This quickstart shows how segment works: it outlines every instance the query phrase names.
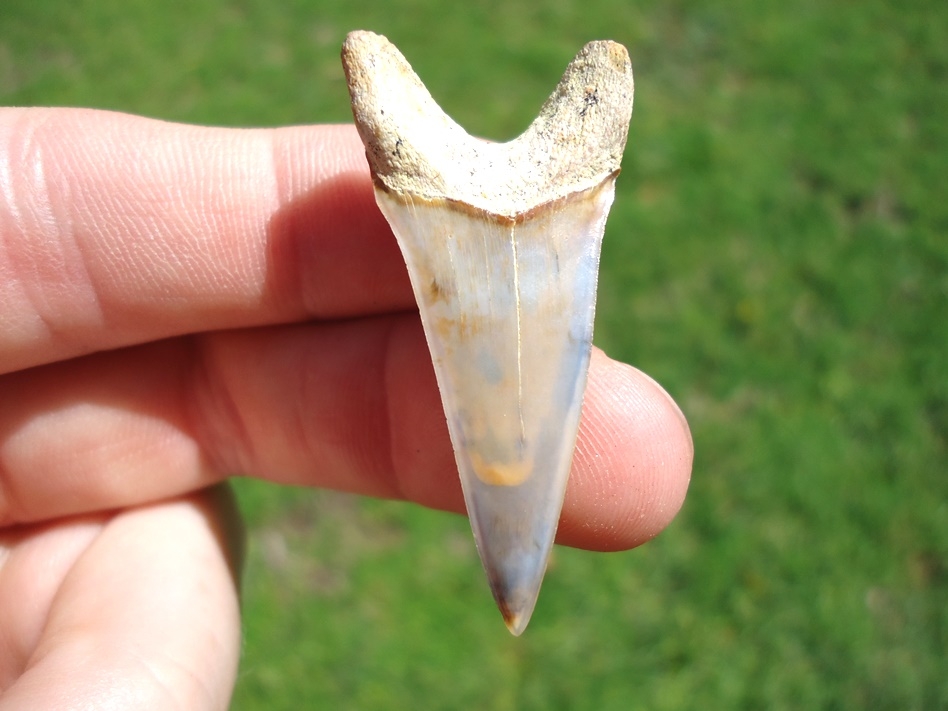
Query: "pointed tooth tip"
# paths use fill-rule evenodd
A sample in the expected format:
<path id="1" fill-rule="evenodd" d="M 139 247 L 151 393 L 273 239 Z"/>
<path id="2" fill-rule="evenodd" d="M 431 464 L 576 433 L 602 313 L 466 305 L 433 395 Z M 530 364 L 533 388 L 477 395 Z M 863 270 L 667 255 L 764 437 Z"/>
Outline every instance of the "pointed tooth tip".
<path id="1" fill-rule="evenodd" d="M 508 598 L 501 593 L 497 593 L 495 599 L 502 616 L 505 624 L 512 635 L 516 637 L 520 636 L 526 628 L 532 616 L 533 610 L 533 605 L 524 605 L 521 599 L 521 604 L 513 605 L 514 601 Z"/>
<path id="2" fill-rule="evenodd" d="M 504 621 L 510 633 L 515 637 L 519 637 L 527 627 L 531 615 L 520 612 L 514 613 L 509 610 L 501 609 Z"/>
<path id="3" fill-rule="evenodd" d="M 519 637 L 524 631 L 531 620 L 538 597 L 539 587 L 526 594 L 522 588 L 518 589 L 505 586 L 503 581 L 495 574 L 489 574 L 489 582 L 498 608 L 508 629 L 512 635 Z"/>

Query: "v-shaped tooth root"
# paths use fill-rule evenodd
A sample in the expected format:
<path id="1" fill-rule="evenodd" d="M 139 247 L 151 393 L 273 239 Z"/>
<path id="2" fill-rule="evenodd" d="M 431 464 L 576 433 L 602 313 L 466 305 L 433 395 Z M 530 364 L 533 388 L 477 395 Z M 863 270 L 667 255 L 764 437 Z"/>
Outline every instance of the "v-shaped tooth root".
<path id="1" fill-rule="evenodd" d="M 536 120 L 522 136 L 506 144 L 490 144 L 471 137 L 441 111 L 398 51 L 383 37 L 359 31 L 349 35 L 342 50 L 356 121 L 366 147 L 380 208 L 389 220 L 407 263 L 435 369 L 475 539 L 496 600 L 510 630 L 519 636 L 530 620 L 555 535 L 575 444 L 591 347 L 600 246 L 631 113 L 632 77 L 626 50 L 612 42 L 591 42 L 576 57 Z"/>

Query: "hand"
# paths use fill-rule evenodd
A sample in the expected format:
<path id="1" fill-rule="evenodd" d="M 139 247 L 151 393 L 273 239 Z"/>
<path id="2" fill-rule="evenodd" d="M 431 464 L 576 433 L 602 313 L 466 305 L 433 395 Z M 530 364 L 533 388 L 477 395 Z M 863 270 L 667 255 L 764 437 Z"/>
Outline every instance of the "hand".
<path id="1" fill-rule="evenodd" d="M 430 362 L 401 256 L 374 200 L 361 144 L 353 128 L 329 126 L 260 130 L 222 130 L 174 125 L 103 111 L 3 108 L 0 121 L 0 709 L 81 707 L 225 708 L 234 682 L 239 644 L 237 589 L 241 534 L 230 493 L 218 483 L 235 474 L 407 500 L 450 511 L 464 511 L 453 456 Z M 580 434 L 558 540 L 563 544 L 601 550 L 628 549 L 654 536 L 678 512 L 693 461 L 689 430 L 677 407 L 653 380 L 596 352 L 593 357 Z"/>

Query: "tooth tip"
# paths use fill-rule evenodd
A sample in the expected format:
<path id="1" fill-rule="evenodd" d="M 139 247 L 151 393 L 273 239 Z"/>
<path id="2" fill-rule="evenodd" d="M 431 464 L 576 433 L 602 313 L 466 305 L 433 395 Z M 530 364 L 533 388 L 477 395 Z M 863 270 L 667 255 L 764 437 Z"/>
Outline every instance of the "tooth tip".
<path id="1" fill-rule="evenodd" d="M 487 575 L 489 584 L 497 606 L 509 631 L 515 636 L 520 636 L 527 626 L 535 609 L 546 568 L 548 557 L 548 550 L 526 550 L 518 545 L 511 546 L 512 541 L 507 541 L 498 546 L 498 541 L 482 537 L 477 543 Z"/>
<path id="2" fill-rule="evenodd" d="M 519 637 L 526 628 L 532 616 L 537 599 L 538 588 L 529 593 L 525 593 L 522 589 L 510 595 L 505 586 L 492 575 L 490 580 L 497 606 L 501 613 L 505 624 L 512 635 Z"/>
<path id="3" fill-rule="evenodd" d="M 518 637 L 522 634 L 530 620 L 530 614 L 512 613 L 508 611 L 504 613 L 504 621 L 508 629 L 513 636 Z"/>

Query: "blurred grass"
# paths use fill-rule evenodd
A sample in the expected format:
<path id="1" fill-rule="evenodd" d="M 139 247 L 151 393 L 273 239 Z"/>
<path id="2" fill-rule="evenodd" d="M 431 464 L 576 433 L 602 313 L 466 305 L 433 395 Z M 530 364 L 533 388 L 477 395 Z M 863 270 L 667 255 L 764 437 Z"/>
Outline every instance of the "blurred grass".
<path id="1" fill-rule="evenodd" d="M 252 543 L 246 579 L 246 644 L 234 707 L 581 709 L 948 709 L 948 203 L 944 190 L 948 143 L 948 12 L 942 2 L 649 2 L 614 0 L 456 3 L 404 0 L 385 3 L 182 0 L 4 0 L 0 7 L 0 103 L 92 105 L 194 123 L 260 125 L 351 120 L 337 50 L 347 30 L 364 27 L 385 33 L 402 49 L 447 111 L 473 132 L 504 140 L 524 129 L 576 50 L 588 39 L 608 36 L 629 46 L 637 79 L 634 123 L 604 247 L 597 343 L 654 375 L 679 399 L 693 427 L 697 451 L 693 486 L 683 514 L 658 540 L 632 553 L 604 555 L 557 549 L 532 626 L 519 641 L 509 637 L 493 609 L 465 520 L 404 505 L 239 483 Z"/>

